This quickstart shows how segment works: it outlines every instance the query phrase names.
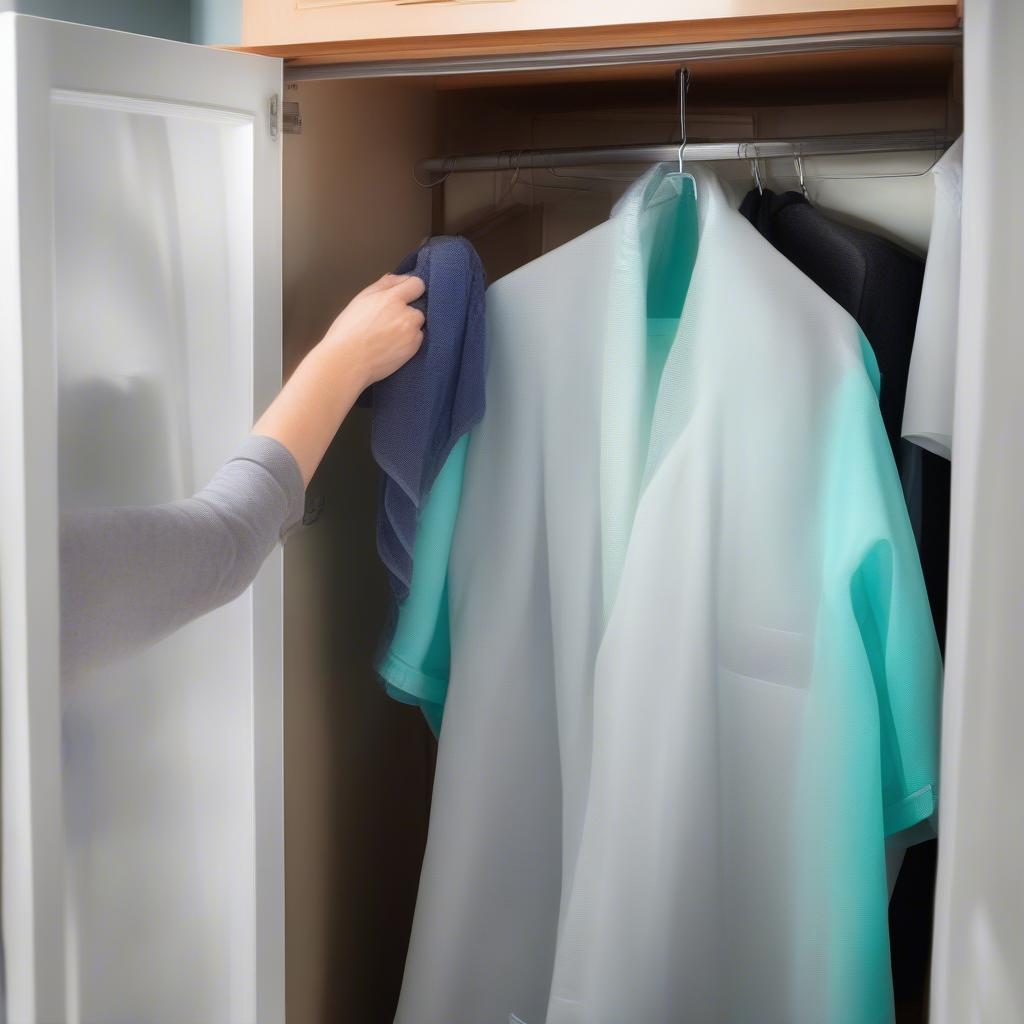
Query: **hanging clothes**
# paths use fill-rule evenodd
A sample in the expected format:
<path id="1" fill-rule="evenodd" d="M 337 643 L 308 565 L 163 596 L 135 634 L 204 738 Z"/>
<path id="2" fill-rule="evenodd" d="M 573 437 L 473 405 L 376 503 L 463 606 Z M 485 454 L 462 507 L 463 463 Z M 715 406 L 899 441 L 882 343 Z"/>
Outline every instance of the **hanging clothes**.
<path id="1" fill-rule="evenodd" d="M 854 318 L 870 342 L 881 372 L 880 410 L 898 466 L 903 461 L 900 442 L 909 369 L 924 272 L 924 260 L 885 238 L 830 219 L 798 192 L 777 193 L 752 189 L 742 201 L 740 211 L 761 234 Z"/>
<path id="2" fill-rule="evenodd" d="M 695 186 L 657 166 L 632 187 L 606 223 L 502 279 L 488 292 L 488 412 L 469 442 L 448 573 L 450 672 L 425 860 L 397 1024 L 666 1024 L 885 1022 L 892 1019 L 884 839 L 927 820 L 935 811 L 939 656 L 912 534 L 878 406 L 876 362 L 854 321 L 749 227 L 708 171 L 697 171 Z"/>
<path id="3" fill-rule="evenodd" d="M 953 406 L 960 277 L 962 164 L 963 141 L 961 137 L 944 155 L 932 170 L 935 186 L 935 202 L 928 252 L 901 433 L 908 440 L 948 460 L 951 456 L 953 425 Z"/>
<path id="4" fill-rule="evenodd" d="M 486 354 L 484 327 L 484 272 L 473 246 L 465 238 L 443 236 L 431 239 L 403 260 L 394 273 L 419 276 L 427 286 L 422 297 L 411 305 L 425 313 L 424 339 L 419 351 L 395 373 L 373 385 L 367 395 L 372 408 L 371 451 L 383 474 L 377 521 L 377 546 L 397 602 L 405 601 L 412 577 L 414 547 L 420 508 L 452 450 L 484 414 Z"/>
<path id="5" fill-rule="evenodd" d="M 451 651 L 449 627 L 448 571 L 455 525 L 461 494 L 469 437 L 465 434 L 456 444 L 437 477 L 423 506 L 416 529 L 409 594 L 397 610 L 397 617 L 390 630 L 390 640 L 375 666 L 388 694 L 399 702 L 419 707 L 435 735 L 440 735 L 450 672 Z"/>
<path id="6" fill-rule="evenodd" d="M 945 643 L 950 545 L 951 460 L 960 281 L 962 164 L 963 138 L 957 140 L 933 168 L 935 191 L 933 218 L 907 385 L 907 392 L 901 429 L 905 444 L 911 444 L 919 453 L 921 515 L 922 527 L 917 534 L 940 642 Z"/>
<path id="7" fill-rule="evenodd" d="M 371 451 L 382 472 L 377 519 L 377 550 L 388 575 L 395 604 L 385 632 L 377 670 L 390 697 L 420 707 L 435 735 L 440 729 L 448 672 L 447 628 L 437 628 L 447 620 L 447 566 L 469 432 L 485 414 L 486 341 L 484 311 L 485 272 L 477 252 L 467 238 L 438 235 L 402 260 L 395 273 L 419 276 L 427 285 L 423 296 L 412 305 L 425 313 L 424 341 L 416 355 L 391 376 L 375 384 L 366 397 L 372 406 Z"/>
<path id="8" fill-rule="evenodd" d="M 854 318 L 872 346 L 881 374 L 880 409 L 892 449 L 899 469 L 924 571 L 934 621 L 940 639 L 945 633 L 949 538 L 950 474 L 948 462 L 900 437 L 905 431 L 905 409 L 909 409 L 908 382 L 919 321 L 925 265 L 921 258 L 879 235 L 832 220 L 796 191 L 778 195 L 769 190 L 752 189 L 743 200 L 740 211 L 766 239 Z M 921 389 L 924 371 L 918 359 L 918 394 L 926 401 Z"/>
<path id="9" fill-rule="evenodd" d="M 754 189 L 745 198 L 739 209 L 762 235 L 852 315 L 870 342 L 881 369 L 881 412 L 900 471 L 921 557 L 934 621 L 941 639 L 945 631 L 949 533 L 950 471 L 948 462 L 900 437 L 909 405 L 908 378 L 920 329 L 919 308 L 925 271 L 923 260 L 888 240 L 830 219 L 798 192 L 776 193 Z M 889 918 L 894 994 L 900 1006 L 923 1006 L 928 984 L 936 861 L 934 838 L 905 853 L 897 844 L 890 849 L 890 883 L 895 884 L 897 871 L 903 867 L 889 906 Z"/>

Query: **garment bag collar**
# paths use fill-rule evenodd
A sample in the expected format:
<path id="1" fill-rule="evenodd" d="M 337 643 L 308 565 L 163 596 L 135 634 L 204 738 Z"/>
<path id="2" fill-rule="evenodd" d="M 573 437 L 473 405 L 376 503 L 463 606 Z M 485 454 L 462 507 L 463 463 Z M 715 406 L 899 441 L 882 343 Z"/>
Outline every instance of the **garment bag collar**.
<path id="1" fill-rule="evenodd" d="M 642 494 L 688 421 L 693 397 L 687 385 L 695 306 L 700 302 L 702 254 L 717 217 L 729 206 L 716 177 L 704 168 L 687 169 L 696 187 L 697 251 L 693 264 L 679 268 L 679 288 L 686 296 L 652 406 L 648 373 L 648 281 L 655 269 L 651 264 L 651 240 L 662 219 L 675 215 L 681 202 L 693 202 L 693 185 L 670 164 L 658 164 L 639 178 L 613 209 L 612 220 L 618 230 L 616 257 L 609 288 L 602 394 L 601 477 L 603 586 L 606 621 L 610 612 L 626 558 L 630 534 Z"/>

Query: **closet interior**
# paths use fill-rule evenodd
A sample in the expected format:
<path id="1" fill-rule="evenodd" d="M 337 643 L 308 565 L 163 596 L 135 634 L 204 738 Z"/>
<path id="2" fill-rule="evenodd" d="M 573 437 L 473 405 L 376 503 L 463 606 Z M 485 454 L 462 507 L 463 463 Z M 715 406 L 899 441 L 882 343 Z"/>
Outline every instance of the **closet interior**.
<path id="1" fill-rule="evenodd" d="M 302 127 L 284 134 L 284 371 L 288 374 L 356 291 L 394 266 L 429 234 L 462 233 L 473 241 L 493 281 L 602 222 L 643 165 L 532 169 L 515 155 L 527 149 L 679 142 L 680 122 L 676 85 L 679 62 L 440 75 L 411 68 L 408 76 L 315 78 L 304 68 L 286 69 L 285 105 Z M 388 616 L 388 587 L 374 548 L 377 471 L 369 453 L 369 413 L 360 409 L 345 424 L 309 491 L 322 508 L 317 523 L 289 540 L 285 556 L 285 743 L 287 1012 L 293 1023 L 330 1020 L 385 1024 L 391 1020 L 399 990 L 429 816 L 435 741 L 416 710 L 388 700 L 371 667 Z M 805 187 L 810 200 L 829 215 L 885 236 L 921 256 L 927 249 L 934 189 L 929 169 L 961 130 L 959 52 L 952 42 L 692 62 L 686 113 L 687 141 L 744 141 L 887 133 L 931 133 L 935 146 L 911 151 L 761 160 L 755 170 L 762 184 L 777 191 Z M 897 1009 L 900 1022 L 924 1021 L 933 842 L 911 850 L 891 905 Z M 507 152 L 506 170 L 441 175 L 417 173 L 416 164 L 427 156 Z M 756 181 L 750 159 L 713 163 L 738 204 Z"/>

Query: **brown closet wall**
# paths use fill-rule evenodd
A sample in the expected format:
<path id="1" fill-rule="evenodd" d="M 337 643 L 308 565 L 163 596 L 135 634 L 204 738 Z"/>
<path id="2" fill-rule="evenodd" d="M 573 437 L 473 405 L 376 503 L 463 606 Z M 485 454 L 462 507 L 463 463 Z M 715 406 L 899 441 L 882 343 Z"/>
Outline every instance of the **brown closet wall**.
<path id="1" fill-rule="evenodd" d="M 286 977 L 288 1024 L 390 1024 L 401 979 L 426 830 L 434 742 L 417 712 L 385 697 L 371 667 L 387 611 L 387 584 L 375 553 L 376 471 L 369 455 L 367 410 L 358 409 L 347 420 L 308 492 L 325 503 L 319 522 L 289 539 L 285 551 L 285 673 Z M 284 357 L 286 375 L 320 337 L 354 292 L 389 270 L 430 231 L 430 194 L 411 183 L 412 162 L 434 147 L 434 101 L 429 86 L 389 82 L 331 82 L 302 90 L 303 134 L 284 137 Z"/>

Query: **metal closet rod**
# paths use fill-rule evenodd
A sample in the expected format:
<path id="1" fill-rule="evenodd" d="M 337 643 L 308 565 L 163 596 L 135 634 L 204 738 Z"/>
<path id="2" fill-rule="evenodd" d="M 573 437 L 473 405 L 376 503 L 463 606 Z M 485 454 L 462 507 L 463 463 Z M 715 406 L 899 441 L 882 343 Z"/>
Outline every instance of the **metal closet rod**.
<path id="1" fill-rule="evenodd" d="M 289 82 L 362 78 L 441 76 L 606 67 L 627 65 L 696 63 L 700 61 L 810 53 L 824 53 L 895 46 L 940 45 L 959 45 L 962 41 L 962 31 L 955 29 L 909 29 L 832 33 L 800 36 L 577 50 L 546 53 L 475 56 L 395 61 L 344 62 L 313 65 L 290 65 L 285 67 L 285 80 Z"/>
<path id="2" fill-rule="evenodd" d="M 683 149 L 684 162 L 763 159 L 921 151 L 942 152 L 952 141 L 939 132 L 918 131 L 804 138 L 687 143 Z M 556 149 L 513 150 L 490 154 L 436 157 L 420 160 L 416 165 L 416 177 L 464 172 L 502 171 L 537 168 L 546 169 L 623 164 L 647 164 L 678 160 L 679 144 L 668 143 Z"/>

